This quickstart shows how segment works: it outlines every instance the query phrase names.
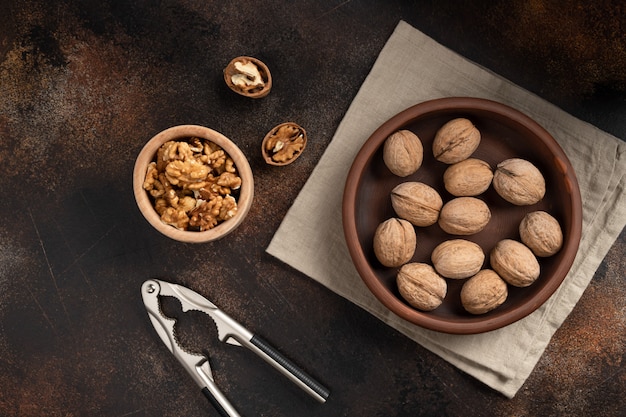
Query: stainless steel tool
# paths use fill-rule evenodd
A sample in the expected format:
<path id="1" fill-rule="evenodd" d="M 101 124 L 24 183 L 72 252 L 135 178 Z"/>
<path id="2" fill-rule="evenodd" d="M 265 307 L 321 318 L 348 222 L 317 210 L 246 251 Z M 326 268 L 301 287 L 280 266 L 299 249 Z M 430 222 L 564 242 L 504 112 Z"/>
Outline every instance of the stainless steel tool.
<path id="1" fill-rule="evenodd" d="M 205 313 L 213 319 L 217 327 L 219 341 L 248 348 L 266 361 L 319 402 L 325 402 L 330 393 L 328 389 L 322 385 L 298 367 L 260 337 L 248 330 L 230 317 L 201 295 L 185 287 L 155 279 L 144 281 L 141 291 L 144 303 L 150 319 L 156 331 L 169 350 L 178 360 L 201 388 L 202 392 L 221 415 L 227 417 L 237 417 L 239 414 L 219 389 L 213 378 L 208 356 L 190 353 L 179 346 L 174 336 L 174 328 L 176 320 L 163 315 L 160 307 L 159 296 L 169 296 L 177 298 L 181 303 L 182 311 L 197 310 Z"/>

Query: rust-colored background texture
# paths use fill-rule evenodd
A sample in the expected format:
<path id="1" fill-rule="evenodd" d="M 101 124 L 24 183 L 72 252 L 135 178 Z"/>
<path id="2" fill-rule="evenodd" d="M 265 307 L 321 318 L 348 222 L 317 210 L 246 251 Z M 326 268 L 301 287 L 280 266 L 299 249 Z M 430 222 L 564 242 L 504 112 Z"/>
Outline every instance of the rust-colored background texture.
<path id="1" fill-rule="evenodd" d="M 330 401 L 320 405 L 247 350 L 217 342 L 215 327 L 202 313 L 181 313 L 179 304 L 164 302 L 164 311 L 179 319 L 178 338 L 188 349 L 209 349 L 216 382 L 243 416 L 276 416 L 616 416 L 626 415 L 626 295 L 625 232 L 614 244 L 577 306 L 556 334 L 533 373 L 515 398 L 508 400 L 328 290 L 265 253 L 274 232 L 326 148 L 339 123 L 393 29 L 401 18 L 442 44 L 625 141 L 626 137 L 626 8 L 622 1 L 543 0 L 478 2 L 377 0 L 227 1 L 185 0 L 7 0 L 0 2 L 0 354 L 0 415 L 5 417 L 144 416 L 207 416 L 218 415 L 155 334 L 140 298 L 140 283 L 153 276 L 183 284 L 210 298 L 233 317 L 262 336 L 331 389 Z M 245 222 L 226 239 L 198 246 L 170 241 L 151 228 L 138 211 L 132 192 L 132 170 L 136 154 L 155 133 L 177 124 L 200 124 L 218 131 L 235 141 L 249 158 L 255 178 L 255 202 Z M 259 101 L 233 94 L 223 82 L 222 69 L 239 54 L 257 57 L 269 66 L 275 81 L 271 94 Z M 291 166 L 279 168 L 266 165 L 260 154 L 261 139 L 273 126 L 291 120 L 306 128 L 310 140 L 304 154 Z"/>

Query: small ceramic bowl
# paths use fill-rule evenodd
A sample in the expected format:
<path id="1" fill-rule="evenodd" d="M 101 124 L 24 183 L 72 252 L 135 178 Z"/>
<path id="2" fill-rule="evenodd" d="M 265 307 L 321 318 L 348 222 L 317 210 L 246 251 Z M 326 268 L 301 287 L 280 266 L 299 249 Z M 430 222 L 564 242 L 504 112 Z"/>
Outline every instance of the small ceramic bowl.
<path id="1" fill-rule="evenodd" d="M 180 125 L 162 131 L 149 140 L 140 152 L 135 162 L 133 174 L 133 186 L 134 194 L 138 207 L 145 218 L 157 231 L 170 238 L 178 241 L 190 243 L 201 243 L 213 241 L 222 238 L 231 232 L 243 222 L 252 204 L 254 192 L 254 182 L 252 172 L 248 160 L 241 150 L 230 140 L 222 134 L 206 127 L 194 125 Z M 143 187 L 148 165 L 156 159 L 156 154 L 161 145 L 169 141 L 186 139 L 195 137 L 213 142 L 219 146 L 232 158 L 242 182 L 236 198 L 238 207 L 235 216 L 220 223 L 213 228 L 205 231 L 195 231 L 181 230 L 163 222 L 154 207 L 153 201 L 148 193 Z"/>
<path id="2" fill-rule="evenodd" d="M 343 200 L 343 224 L 347 245 L 355 267 L 369 290 L 391 311 L 401 318 L 427 329 L 456 334 L 473 334 L 494 330 L 510 324 L 530 314 L 542 305 L 560 286 L 572 265 L 580 242 L 582 226 L 582 205 L 579 187 L 573 168 L 564 152 L 551 135 L 531 118 L 512 108 L 493 101 L 475 98 L 443 98 L 418 104 L 398 114 L 379 127 L 365 143 L 355 158 L 347 177 Z M 435 160 L 431 149 L 436 131 L 444 124 L 457 117 L 469 118 L 481 132 L 482 138 L 479 146 L 472 157 L 487 161 L 493 170 L 498 163 L 508 158 L 516 157 L 529 160 L 539 168 L 546 180 L 546 195 L 541 201 L 531 206 L 513 206 L 498 196 L 493 187 L 479 196 L 491 208 L 491 220 L 483 230 L 473 235 L 461 237 L 479 244 L 486 256 L 483 268 L 489 268 L 489 254 L 498 241 L 506 238 L 519 240 L 519 223 L 528 211 L 545 210 L 559 220 L 564 236 L 563 247 L 553 256 L 538 259 L 541 270 L 539 278 L 530 286 L 523 288 L 509 286 L 509 295 L 504 303 L 492 311 L 479 315 L 473 315 L 465 311 L 460 300 L 460 291 L 465 280 L 448 280 L 448 292 L 442 304 L 433 311 L 423 312 L 412 307 L 400 296 L 396 282 L 397 268 L 386 268 L 376 259 L 373 249 L 373 238 L 376 227 L 383 221 L 396 216 L 390 201 L 391 190 L 400 183 L 407 181 L 424 182 L 437 190 L 445 202 L 454 197 L 444 189 L 443 174 L 448 165 Z M 384 142 L 389 135 L 400 129 L 406 129 L 416 133 L 423 143 L 424 157 L 422 165 L 415 174 L 403 178 L 393 175 L 385 165 L 382 156 Z M 432 250 L 441 242 L 457 237 L 446 233 L 437 224 L 417 229 L 417 248 L 411 262 L 431 263 Z"/>
<path id="3" fill-rule="evenodd" d="M 238 94 L 251 98 L 262 98 L 268 95 L 272 87 L 272 76 L 266 64 L 256 58 L 247 56 L 233 58 L 223 71 L 224 76 L 224 80 L 230 89 Z M 237 68 L 238 65 L 252 65 L 252 69 L 256 69 L 261 82 L 259 85 L 255 85 L 243 86 L 236 81 L 238 77 L 242 81 L 252 81 L 243 71 Z M 245 70 L 248 75 L 250 71 Z"/>

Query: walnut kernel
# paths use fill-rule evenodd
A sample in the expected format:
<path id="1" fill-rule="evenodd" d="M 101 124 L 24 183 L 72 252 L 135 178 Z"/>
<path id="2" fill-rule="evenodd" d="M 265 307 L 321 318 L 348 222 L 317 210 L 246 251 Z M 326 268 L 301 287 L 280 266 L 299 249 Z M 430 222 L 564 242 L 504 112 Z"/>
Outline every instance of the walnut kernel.
<path id="1" fill-rule="evenodd" d="M 189 218 L 186 212 L 181 209 L 177 209 L 173 207 L 166 207 L 161 215 L 161 220 L 165 223 L 175 227 L 181 230 L 186 230 L 189 224 Z"/>
<path id="2" fill-rule="evenodd" d="M 197 190 L 203 188 L 206 184 L 206 179 L 210 171 L 209 167 L 197 160 L 193 159 L 189 159 L 185 160 L 173 160 L 165 166 L 165 175 L 170 184 L 179 186 L 184 189 Z"/>

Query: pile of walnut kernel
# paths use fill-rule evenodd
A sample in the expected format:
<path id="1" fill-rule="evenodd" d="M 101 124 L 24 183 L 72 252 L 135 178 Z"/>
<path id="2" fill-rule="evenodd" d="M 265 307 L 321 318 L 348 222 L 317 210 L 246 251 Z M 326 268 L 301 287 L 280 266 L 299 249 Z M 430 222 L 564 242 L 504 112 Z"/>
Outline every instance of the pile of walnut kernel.
<path id="1" fill-rule="evenodd" d="M 163 222 L 181 230 L 196 231 L 206 231 L 235 216 L 238 207 L 236 198 L 231 194 L 240 188 L 242 182 L 232 159 L 221 147 L 210 141 L 194 137 L 186 139 L 166 142 L 158 150 L 155 160 L 148 165 L 143 187 L 151 196 L 155 209 Z"/>

